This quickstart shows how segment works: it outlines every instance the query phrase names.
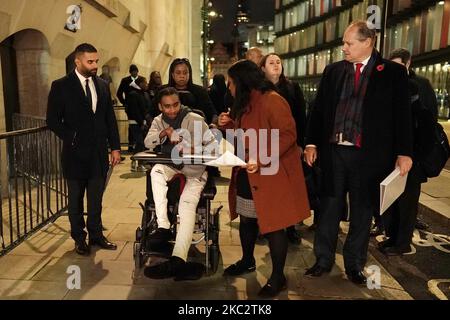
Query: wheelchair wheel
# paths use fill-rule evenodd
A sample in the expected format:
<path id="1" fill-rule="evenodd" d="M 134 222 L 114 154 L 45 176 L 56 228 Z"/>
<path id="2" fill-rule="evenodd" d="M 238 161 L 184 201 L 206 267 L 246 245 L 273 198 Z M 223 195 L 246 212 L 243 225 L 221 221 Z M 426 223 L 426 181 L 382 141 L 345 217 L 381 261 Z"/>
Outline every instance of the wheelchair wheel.
<path id="1" fill-rule="evenodd" d="M 134 245 L 134 252 L 135 269 L 137 270 L 142 268 L 144 264 L 144 259 L 143 255 L 141 251 L 141 243 L 139 242 L 135 242 Z"/>
<path id="2" fill-rule="evenodd" d="M 215 244 L 211 244 L 208 249 L 209 251 L 209 258 L 210 270 L 211 274 L 215 274 L 218 268 L 220 260 L 220 253 L 219 246 Z"/>

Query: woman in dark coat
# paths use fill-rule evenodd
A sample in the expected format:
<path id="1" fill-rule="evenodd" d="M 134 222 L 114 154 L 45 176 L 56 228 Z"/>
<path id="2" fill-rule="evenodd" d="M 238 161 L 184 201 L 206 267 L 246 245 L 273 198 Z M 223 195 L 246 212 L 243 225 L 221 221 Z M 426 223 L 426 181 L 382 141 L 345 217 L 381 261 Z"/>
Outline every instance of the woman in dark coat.
<path id="1" fill-rule="evenodd" d="M 253 253 L 258 233 L 258 230 L 268 238 L 272 263 L 272 274 L 267 283 L 258 294 L 264 297 L 273 297 L 286 287 L 286 278 L 284 274 L 284 268 L 288 245 L 285 228 L 309 217 L 310 213 L 302 167 L 300 163 L 301 151 L 297 143 L 295 124 L 288 103 L 274 90 L 274 86 L 265 79 L 259 67 L 250 61 L 244 60 L 234 64 L 228 72 L 229 89 L 235 100 L 231 116 L 227 113 L 222 113 L 219 119 L 219 127 L 242 129 L 251 135 L 251 130 L 255 130 L 256 141 L 235 139 L 242 142 L 247 164 L 245 168 L 237 167 L 233 168 L 229 191 L 229 203 L 231 219 L 240 218 L 239 232 L 243 254 L 242 259 L 225 269 L 224 275 L 234 276 L 254 271 L 256 267 Z M 277 141 L 272 141 L 273 137 L 265 138 L 264 129 L 269 133 L 278 132 Z M 277 154 L 270 154 L 274 143 L 278 142 Z M 266 154 L 273 157 L 269 163 L 262 157 Z M 276 170 L 269 172 L 272 166 L 278 166 Z M 254 146 L 258 146 L 258 153 Z"/>
<path id="2" fill-rule="evenodd" d="M 266 79 L 274 84 L 278 93 L 288 102 L 293 117 L 295 122 L 297 135 L 297 145 L 302 148 L 304 147 L 304 138 L 306 123 L 306 103 L 301 89 L 298 83 L 288 80 L 284 74 L 284 70 L 281 58 L 275 53 L 266 54 L 261 60 L 260 65 L 261 70 L 264 72 Z M 296 230 L 294 224 L 286 229 L 288 238 L 291 243 L 298 244 L 301 239 L 299 234 Z"/>
<path id="3" fill-rule="evenodd" d="M 176 58 L 171 64 L 169 70 L 169 80 L 168 84 L 161 87 L 161 88 L 168 87 L 174 87 L 178 90 L 180 99 L 182 105 L 187 106 L 193 109 L 198 109 L 204 113 L 207 123 L 210 124 L 217 121 L 217 113 L 206 89 L 201 86 L 194 84 L 192 80 L 192 68 L 188 59 L 184 58 Z"/>

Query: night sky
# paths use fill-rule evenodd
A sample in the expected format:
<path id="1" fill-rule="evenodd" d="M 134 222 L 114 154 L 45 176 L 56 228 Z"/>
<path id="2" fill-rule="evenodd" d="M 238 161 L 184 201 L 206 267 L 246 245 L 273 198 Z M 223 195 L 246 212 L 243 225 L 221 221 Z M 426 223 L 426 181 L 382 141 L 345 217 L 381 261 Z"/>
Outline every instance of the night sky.
<path id="1" fill-rule="evenodd" d="M 211 0 L 214 10 L 223 15 L 223 18 L 219 18 L 214 20 L 211 27 L 211 38 L 217 42 L 232 42 L 231 33 L 237 10 L 237 0 Z M 250 23 L 256 23 L 269 22 L 273 23 L 274 17 L 275 0 L 246 0 L 247 7 L 249 12 Z"/>

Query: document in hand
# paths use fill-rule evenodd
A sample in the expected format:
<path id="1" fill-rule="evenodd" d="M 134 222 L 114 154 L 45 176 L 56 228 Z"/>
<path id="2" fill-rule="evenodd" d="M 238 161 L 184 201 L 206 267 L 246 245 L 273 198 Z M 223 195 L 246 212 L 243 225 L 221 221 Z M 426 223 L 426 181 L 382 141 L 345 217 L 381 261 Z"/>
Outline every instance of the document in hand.
<path id="1" fill-rule="evenodd" d="M 236 166 L 242 166 L 246 165 L 246 163 L 238 157 L 229 151 L 226 151 L 224 154 L 215 160 L 210 161 L 206 163 L 204 163 L 208 166 L 216 166 L 214 167 L 225 166 L 233 167 Z"/>
<path id="2" fill-rule="evenodd" d="M 394 202 L 400 195 L 404 192 L 408 174 L 404 176 L 400 176 L 400 171 L 397 166 L 396 169 L 384 180 L 380 184 L 380 214 L 383 214 Z"/>

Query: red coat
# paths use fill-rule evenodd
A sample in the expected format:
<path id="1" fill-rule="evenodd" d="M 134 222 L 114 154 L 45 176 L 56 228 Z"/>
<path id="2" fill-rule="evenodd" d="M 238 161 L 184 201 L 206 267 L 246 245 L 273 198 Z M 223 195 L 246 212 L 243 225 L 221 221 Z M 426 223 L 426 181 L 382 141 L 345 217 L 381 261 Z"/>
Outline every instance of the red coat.
<path id="1" fill-rule="evenodd" d="M 241 117 L 240 128 L 251 129 L 279 129 L 279 169 L 274 175 L 261 175 L 261 169 L 256 173 L 248 175 L 257 214 L 260 232 L 264 234 L 282 229 L 302 221 L 310 216 L 310 211 L 301 160 L 301 150 L 296 143 L 296 129 L 289 105 L 280 95 L 273 91 L 263 94 L 258 91 L 252 91 L 248 111 Z M 235 219 L 238 215 L 236 211 L 236 179 L 239 168 L 235 167 L 232 172 L 232 176 L 229 189 L 229 203 L 231 219 Z M 263 154 L 270 154 L 270 139 L 267 139 L 267 151 L 263 150 Z M 259 155 L 257 160 L 261 167 Z M 258 147 L 260 137 L 258 136 Z"/>

